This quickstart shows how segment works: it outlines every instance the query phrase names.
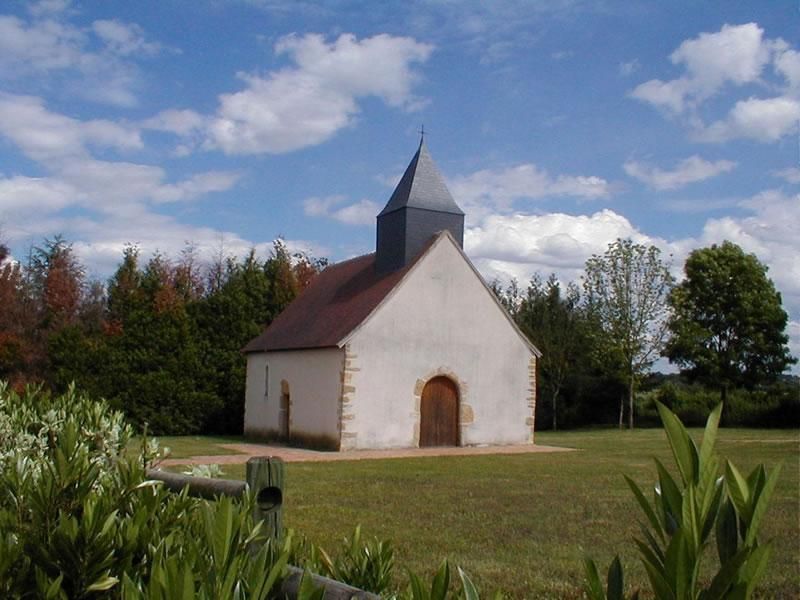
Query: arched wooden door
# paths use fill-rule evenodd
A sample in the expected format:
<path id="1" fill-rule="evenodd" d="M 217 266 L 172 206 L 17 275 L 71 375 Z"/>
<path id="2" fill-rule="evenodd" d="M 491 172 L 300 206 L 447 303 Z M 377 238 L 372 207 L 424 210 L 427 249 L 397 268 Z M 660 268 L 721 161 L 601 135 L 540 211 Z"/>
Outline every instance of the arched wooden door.
<path id="1" fill-rule="evenodd" d="M 458 392 L 456 384 L 447 377 L 439 376 L 428 381 L 422 391 L 420 413 L 420 447 L 431 446 L 459 446 Z"/>

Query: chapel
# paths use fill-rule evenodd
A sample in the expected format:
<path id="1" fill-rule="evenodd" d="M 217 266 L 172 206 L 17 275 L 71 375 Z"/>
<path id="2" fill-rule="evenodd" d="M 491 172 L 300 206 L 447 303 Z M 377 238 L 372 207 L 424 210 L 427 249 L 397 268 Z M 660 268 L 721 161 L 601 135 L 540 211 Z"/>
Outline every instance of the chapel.
<path id="1" fill-rule="evenodd" d="M 521 332 L 463 251 L 464 215 L 448 189 L 423 140 L 394 191 L 377 218 L 376 252 L 327 266 L 261 334 L 246 345 L 247 373 L 244 431 L 248 436 L 336 450 L 533 443 L 538 349 Z"/>

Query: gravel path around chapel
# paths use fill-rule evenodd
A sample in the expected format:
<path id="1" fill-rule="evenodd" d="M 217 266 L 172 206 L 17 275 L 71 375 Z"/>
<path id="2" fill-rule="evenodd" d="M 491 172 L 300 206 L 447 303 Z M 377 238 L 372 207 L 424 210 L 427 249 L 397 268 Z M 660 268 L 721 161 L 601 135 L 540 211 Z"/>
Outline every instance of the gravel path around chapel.
<path id="1" fill-rule="evenodd" d="M 321 462 L 443 456 L 457 456 L 569 452 L 575 450 L 571 448 L 527 444 L 500 446 L 450 447 L 440 447 L 405 449 L 369 450 L 354 450 L 341 452 L 327 451 L 317 451 L 283 446 L 246 443 L 233 443 L 229 444 L 219 444 L 220 447 L 232 450 L 233 454 L 221 455 L 201 455 L 184 458 L 165 459 L 159 463 L 163 466 L 214 464 L 244 464 L 252 456 L 267 456 L 278 457 L 287 462 Z"/>

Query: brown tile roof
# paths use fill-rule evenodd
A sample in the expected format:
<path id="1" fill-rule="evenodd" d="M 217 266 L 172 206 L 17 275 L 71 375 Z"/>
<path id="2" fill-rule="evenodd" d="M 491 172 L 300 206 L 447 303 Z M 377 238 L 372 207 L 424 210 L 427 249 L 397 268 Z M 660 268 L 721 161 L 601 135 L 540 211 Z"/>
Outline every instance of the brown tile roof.
<path id="1" fill-rule="evenodd" d="M 314 278 L 310 284 L 265 330 L 261 335 L 253 339 L 243 349 L 243 353 L 256 352 L 333 347 L 355 329 L 378 305 L 397 284 L 414 263 L 393 272 L 377 275 L 374 268 L 375 257 L 373 253 L 331 265 Z"/>

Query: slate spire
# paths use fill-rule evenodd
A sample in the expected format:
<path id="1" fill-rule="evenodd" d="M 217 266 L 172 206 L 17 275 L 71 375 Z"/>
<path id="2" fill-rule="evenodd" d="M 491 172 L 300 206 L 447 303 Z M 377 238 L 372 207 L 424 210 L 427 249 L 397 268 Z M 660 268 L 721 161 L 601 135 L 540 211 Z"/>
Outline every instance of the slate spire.
<path id="1" fill-rule="evenodd" d="M 459 244 L 463 247 L 464 214 L 453 198 L 427 149 L 423 136 L 419 147 L 388 202 L 377 218 L 376 268 L 381 272 L 388 272 L 401 268 L 413 260 L 432 236 L 443 230 L 448 230 Z"/>

